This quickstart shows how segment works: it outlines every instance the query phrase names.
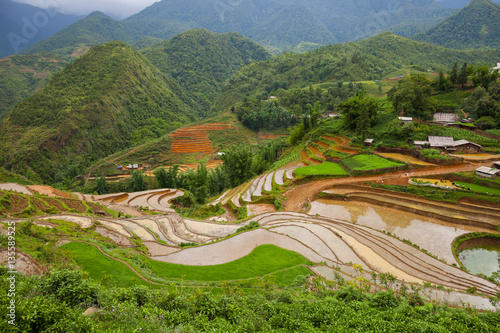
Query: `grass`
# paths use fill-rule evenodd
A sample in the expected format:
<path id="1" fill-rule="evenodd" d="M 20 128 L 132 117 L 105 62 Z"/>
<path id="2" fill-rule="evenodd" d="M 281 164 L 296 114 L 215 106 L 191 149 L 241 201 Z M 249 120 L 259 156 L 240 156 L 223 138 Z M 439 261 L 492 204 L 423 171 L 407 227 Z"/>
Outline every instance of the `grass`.
<path id="1" fill-rule="evenodd" d="M 120 262 L 111 259 L 102 254 L 96 247 L 88 244 L 77 242 L 70 242 L 61 246 L 61 249 L 67 250 L 74 255 L 76 263 L 85 271 L 89 273 L 89 277 L 97 281 L 109 281 L 108 283 L 117 285 L 123 287 L 130 287 L 136 285 L 142 285 L 155 286 L 141 279 L 124 264 Z"/>
<path id="2" fill-rule="evenodd" d="M 465 185 L 465 188 L 471 188 L 471 191 L 479 193 L 487 194 L 486 193 L 497 195 L 500 195 L 500 189 L 493 188 L 491 187 L 487 187 L 470 183 L 460 182 L 454 182 L 462 187 L 462 185 Z"/>
<path id="3" fill-rule="evenodd" d="M 221 281 L 246 279 L 258 277 L 273 273 L 276 284 L 291 284 L 297 276 L 311 274 L 308 269 L 298 265 L 311 265 L 303 256 L 292 251 L 286 250 L 273 245 L 263 245 L 254 249 L 249 255 L 225 264 L 208 266 L 192 266 L 168 263 L 156 261 L 146 258 L 147 264 L 155 275 L 161 278 L 171 278 L 195 281 Z M 61 246 L 61 248 L 70 252 L 74 255 L 76 263 L 89 273 L 89 277 L 98 281 L 109 280 L 120 286 L 126 287 L 138 284 L 155 286 L 143 281 L 124 264 L 106 257 L 93 246 L 88 244 L 76 242 L 71 242 Z"/>
<path id="4" fill-rule="evenodd" d="M 318 175 L 343 176 L 348 176 L 349 174 L 344 170 L 340 164 L 329 162 L 324 162 L 324 163 L 307 167 L 297 168 L 294 172 L 297 176 Z"/>
<path id="5" fill-rule="evenodd" d="M 235 280 L 251 278 L 265 275 L 285 269 L 300 265 L 308 265 L 311 263 L 302 256 L 292 251 L 282 249 L 273 245 L 263 245 L 254 249 L 249 255 L 225 264 L 208 266 L 190 266 L 160 262 L 151 260 L 150 264 L 154 273 L 163 278 L 174 278 L 198 281 L 216 281 Z"/>
<path id="6" fill-rule="evenodd" d="M 360 171 L 375 170 L 402 166 L 405 164 L 390 161 L 381 157 L 377 155 L 358 155 L 342 160 L 351 170 Z"/>

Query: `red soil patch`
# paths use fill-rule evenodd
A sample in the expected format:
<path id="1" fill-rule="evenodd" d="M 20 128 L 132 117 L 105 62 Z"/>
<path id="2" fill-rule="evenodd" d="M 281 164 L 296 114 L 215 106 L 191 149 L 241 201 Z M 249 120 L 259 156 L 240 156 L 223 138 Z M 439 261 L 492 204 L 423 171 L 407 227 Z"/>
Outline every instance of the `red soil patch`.
<path id="1" fill-rule="evenodd" d="M 208 131 L 229 130 L 235 128 L 225 123 L 213 123 L 209 124 L 202 124 L 180 129 L 169 135 L 173 139 L 171 151 L 173 153 L 198 153 L 211 154 L 213 151 L 211 143 L 208 137 Z"/>
<path id="2" fill-rule="evenodd" d="M 329 145 L 321 141 L 316 141 L 315 144 L 324 148 L 327 149 L 330 147 Z"/>
<path id="3" fill-rule="evenodd" d="M 33 185 L 28 187 L 31 191 L 46 195 L 50 197 L 57 197 L 70 198 L 74 198 L 71 194 L 61 191 L 50 186 L 38 185 Z"/>

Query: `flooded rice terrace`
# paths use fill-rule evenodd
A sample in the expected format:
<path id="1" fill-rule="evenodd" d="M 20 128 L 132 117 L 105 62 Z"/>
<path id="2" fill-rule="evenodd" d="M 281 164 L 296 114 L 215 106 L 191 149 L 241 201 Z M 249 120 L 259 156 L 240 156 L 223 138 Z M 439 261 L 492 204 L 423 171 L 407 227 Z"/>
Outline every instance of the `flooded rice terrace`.
<path id="1" fill-rule="evenodd" d="M 440 259 L 444 259 L 448 264 L 457 263 L 452 253 L 451 244 L 456 237 L 466 233 L 485 230 L 476 227 L 457 225 L 410 213 L 401 211 L 391 208 L 355 202 L 341 202 L 329 199 L 319 199 L 311 203 L 311 207 L 308 214 L 313 215 L 318 215 L 351 222 L 370 227 L 374 229 L 389 232 L 400 238 L 401 240 L 406 239 L 435 255 Z"/>
<path id="2" fill-rule="evenodd" d="M 481 273 L 487 276 L 491 276 L 495 272 L 500 270 L 500 247 L 492 246 L 488 246 L 484 247 L 480 247 L 462 250 L 459 254 L 459 259 L 468 271 L 473 274 L 477 274 Z"/>

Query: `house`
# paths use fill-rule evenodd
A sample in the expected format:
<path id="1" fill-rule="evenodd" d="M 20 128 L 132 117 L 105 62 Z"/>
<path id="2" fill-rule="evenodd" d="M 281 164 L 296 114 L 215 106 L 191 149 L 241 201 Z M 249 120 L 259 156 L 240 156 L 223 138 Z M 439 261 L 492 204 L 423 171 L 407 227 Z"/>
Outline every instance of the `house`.
<path id="1" fill-rule="evenodd" d="M 481 145 L 465 140 L 461 140 L 455 141 L 452 137 L 436 136 L 428 136 L 428 141 L 414 141 L 413 143 L 416 148 L 429 148 L 436 149 L 449 152 L 458 153 L 479 153 L 483 147 Z"/>
<path id="2" fill-rule="evenodd" d="M 403 122 L 403 124 L 406 124 L 413 121 L 413 118 L 411 117 L 398 117 L 399 120 Z"/>
<path id="3" fill-rule="evenodd" d="M 493 168 L 495 168 L 500 169 L 500 161 L 495 161 L 497 162 L 493 162 Z"/>
<path id="4" fill-rule="evenodd" d="M 371 146 L 373 143 L 374 139 L 367 139 L 365 140 L 364 141 L 364 145 L 367 146 Z"/>
<path id="5" fill-rule="evenodd" d="M 452 113 L 439 113 L 439 112 L 434 114 L 433 121 L 436 123 L 454 123 L 459 121 L 459 117 L 456 114 Z"/>
<path id="6" fill-rule="evenodd" d="M 455 141 L 454 141 L 453 137 L 435 136 L 428 136 L 428 140 L 430 147 L 431 148 L 444 150 L 448 150 L 450 147 L 453 151 Z"/>
<path id="7" fill-rule="evenodd" d="M 494 178 L 500 173 L 500 169 L 486 167 L 484 166 L 483 166 L 476 169 L 476 174 L 481 177 L 488 178 Z"/>
<path id="8" fill-rule="evenodd" d="M 413 143 L 416 148 L 428 148 L 429 144 L 430 145 L 428 141 L 414 141 Z"/>
<path id="9" fill-rule="evenodd" d="M 481 152 L 482 146 L 478 144 L 465 140 L 459 140 L 454 142 L 455 146 L 456 152 L 463 153 L 477 153 Z"/>
<path id="10" fill-rule="evenodd" d="M 494 66 L 491 70 L 492 72 L 495 71 L 500 71 L 500 62 L 497 62 L 495 68 Z"/>

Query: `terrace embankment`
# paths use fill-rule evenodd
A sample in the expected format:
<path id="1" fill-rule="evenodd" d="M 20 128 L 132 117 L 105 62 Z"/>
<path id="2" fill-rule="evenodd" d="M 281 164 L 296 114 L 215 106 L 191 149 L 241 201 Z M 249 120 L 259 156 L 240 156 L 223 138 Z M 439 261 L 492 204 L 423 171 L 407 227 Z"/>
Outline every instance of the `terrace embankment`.
<path id="1" fill-rule="evenodd" d="M 473 206 L 465 204 L 439 201 L 436 201 L 405 193 L 394 192 L 362 186 L 346 185 L 339 185 L 331 188 L 325 191 L 334 194 L 341 194 L 345 197 L 331 196 L 330 199 L 356 201 L 379 206 L 388 207 L 402 211 L 451 223 L 462 225 L 473 226 L 496 231 L 500 223 L 500 211 L 477 205 Z"/>

